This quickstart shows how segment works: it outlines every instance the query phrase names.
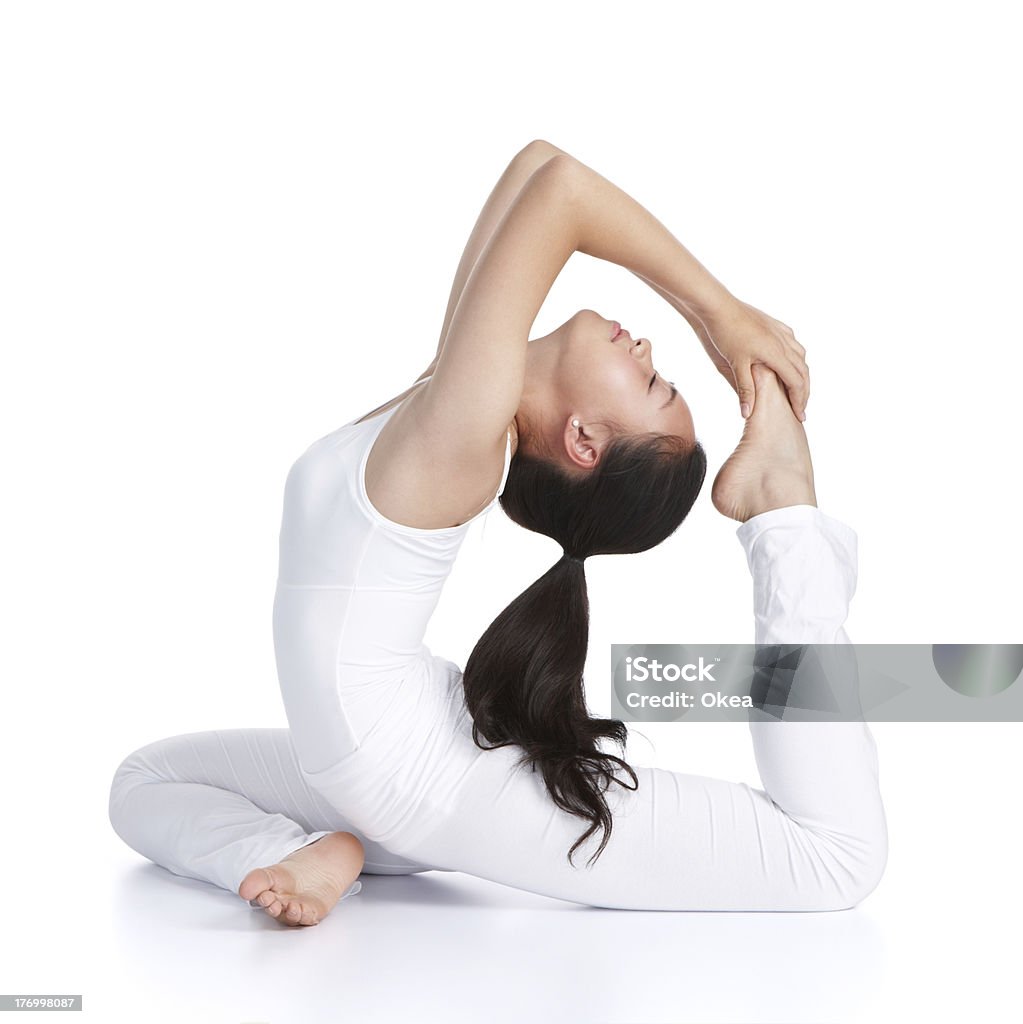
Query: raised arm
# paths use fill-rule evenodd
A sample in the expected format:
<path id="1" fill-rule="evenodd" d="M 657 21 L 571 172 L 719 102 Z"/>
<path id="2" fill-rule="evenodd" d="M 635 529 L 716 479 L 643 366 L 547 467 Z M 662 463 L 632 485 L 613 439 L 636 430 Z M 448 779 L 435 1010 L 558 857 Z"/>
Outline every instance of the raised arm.
<path id="1" fill-rule="evenodd" d="M 671 295 L 702 320 L 723 319 L 725 311 L 740 304 L 651 213 L 630 196 L 577 159 L 563 152 L 544 161 L 530 176 L 510 204 L 478 256 L 457 301 L 431 383 L 423 395 L 418 417 L 422 432 L 440 448 L 454 449 L 463 468 L 499 459 L 504 433 L 521 400 L 529 331 L 546 296 L 571 254 L 576 251 L 622 265 L 665 295 Z"/>
<path id="2" fill-rule="evenodd" d="M 384 428 L 367 465 L 366 485 L 378 508 L 405 525 L 428 527 L 460 521 L 480 508 L 491 497 L 503 462 L 506 431 L 520 404 L 524 382 L 529 331 L 546 296 L 570 256 L 577 251 L 622 265 L 703 318 L 729 322 L 723 311 L 737 307 L 737 301 L 658 220 L 630 196 L 573 157 L 562 151 L 539 163 L 510 202 L 474 261 L 458 296 L 431 381 Z"/>
<path id="3" fill-rule="evenodd" d="M 805 361 L 805 351 L 788 326 L 732 295 L 660 222 L 634 200 L 591 168 L 579 163 L 575 195 L 584 212 L 577 246 L 579 251 L 626 267 L 672 305 L 690 324 L 714 364 L 737 393 L 744 417 L 752 412 L 756 394 L 750 366 L 759 361 L 773 369 L 786 388 L 793 411 L 802 421 L 809 392 L 809 376 Z"/>
<path id="4" fill-rule="evenodd" d="M 454 277 L 434 359 L 424 374 L 434 370 L 444 347 L 451 320 L 469 275 L 491 235 L 533 172 L 554 156 L 565 152 L 547 141 L 538 139 L 530 142 L 513 157 L 494 186 L 478 217 L 464 249 Z"/>
<path id="5" fill-rule="evenodd" d="M 422 430 L 443 449 L 455 449 L 465 461 L 482 461 L 503 445 L 505 432 L 519 405 L 523 386 L 529 331 L 548 292 L 576 246 L 579 217 L 572 200 L 577 161 L 565 154 L 556 154 L 535 169 L 509 205 L 476 260 L 457 301 L 431 383 L 422 393 L 419 418 Z"/>

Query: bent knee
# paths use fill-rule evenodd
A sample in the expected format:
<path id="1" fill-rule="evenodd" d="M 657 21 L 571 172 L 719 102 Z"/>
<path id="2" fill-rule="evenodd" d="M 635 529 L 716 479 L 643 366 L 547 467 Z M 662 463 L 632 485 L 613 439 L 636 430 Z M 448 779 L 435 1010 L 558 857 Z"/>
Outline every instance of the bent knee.
<path id="1" fill-rule="evenodd" d="M 124 758 L 114 771 L 110 785 L 108 797 L 108 816 L 111 824 L 116 832 L 123 837 L 126 813 L 125 806 L 127 796 L 139 785 L 160 781 L 160 777 L 147 757 L 146 752 L 151 744 L 133 751 Z"/>
<path id="2" fill-rule="evenodd" d="M 878 887 L 886 869 L 888 849 L 886 840 L 873 846 L 869 857 L 854 874 L 853 881 L 851 888 L 849 906 L 843 909 L 850 909 L 864 900 Z"/>
<path id="3" fill-rule="evenodd" d="M 841 884 L 837 885 L 833 894 L 825 900 L 826 905 L 818 908 L 824 910 L 845 910 L 854 908 L 869 896 L 878 887 L 886 869 L 888 856 L 887 833 L 883 831 L 859 840 L 854 853 L 850 852 L 841 859 L 837 867 L 840 872 Z"/>

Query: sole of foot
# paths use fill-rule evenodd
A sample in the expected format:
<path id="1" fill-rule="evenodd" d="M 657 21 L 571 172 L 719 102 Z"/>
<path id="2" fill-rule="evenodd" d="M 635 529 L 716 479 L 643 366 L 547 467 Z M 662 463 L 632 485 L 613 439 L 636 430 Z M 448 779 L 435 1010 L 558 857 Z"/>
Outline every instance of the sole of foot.
<path id="1" fill-rule="evenodd" d="M 763 364 L 753 364 L 752 371 L 756 393 L 753 412 L 746 421 L 740 443 L 715 476 L 711 493 L 712 503 L 721 514 L 743 523 L 756 515 L 778 508 L 801 504 L 817 506 L 812 465 L 803 425 L 792 410 L 787 394 L 775 373 Z"/>
<path id="2" fill-rule="evenodd" d="M 364 858 L 362 845 L 353 834 L 335 831 L 283 858 L 279 863 L 266 867 L 255 868 L 246 875 L 239 888 L 239 896 L 262 909 L 280 923 L 295 927 L 316 925 L 327 916 L 361 871 Z"/>

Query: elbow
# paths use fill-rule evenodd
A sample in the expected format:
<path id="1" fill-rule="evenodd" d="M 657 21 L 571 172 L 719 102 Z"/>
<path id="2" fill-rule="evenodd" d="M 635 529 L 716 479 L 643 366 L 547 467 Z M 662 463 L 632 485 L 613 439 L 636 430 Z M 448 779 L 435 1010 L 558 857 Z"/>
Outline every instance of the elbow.
<path id="1" fill-rule="evenodd" d="M 521 149 L 519 155 L 541 160 L 559 155 L 568 155 L 565 151 L 545 140 L 541 139 L 534 139 L 528 143 Z"/>
<path id="2" fill-rule="evenodd" d="M 532 173 L 531 180 L 537 182 L 537 187 L 551 190 L 551 196 L 560 202 L 567 202 L 579 197 L 584 181 L 584 166 L 568 154 L 560 153 L 547 160 Z"/>
<path id="3" fill-rule="evenodd" d="M 577 175 L 584 166 L 571 155 L 542 140 L 533 140 L 514 156 L 512 163 L 527 180 L 535 178 L 548 179 L 554 177 L 562 188 L 575 181 Z"/>

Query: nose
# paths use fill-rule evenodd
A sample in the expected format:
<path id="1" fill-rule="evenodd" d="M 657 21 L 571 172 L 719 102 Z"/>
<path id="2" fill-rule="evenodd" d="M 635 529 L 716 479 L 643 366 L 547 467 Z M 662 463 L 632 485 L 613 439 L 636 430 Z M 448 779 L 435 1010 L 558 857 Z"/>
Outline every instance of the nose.
<path id="1" fill-rule="evenodd" d="M 632 341 L 630 336 L 630 353 L 637 358 L 644 359 L 649 358 L 652 363 L 652 343 L 646 338 L 640 338 Z"/>
<path id="2" fill-rule="evenodd" d="M 634 340 L 627 329 L 623 329 L 618 339 L 617 344 L 626 346 L 629 352 L 633 357 L 641 360 L 649 358 L 652 364 L 652 344 L 647 338 L 643 337 Z"/>

